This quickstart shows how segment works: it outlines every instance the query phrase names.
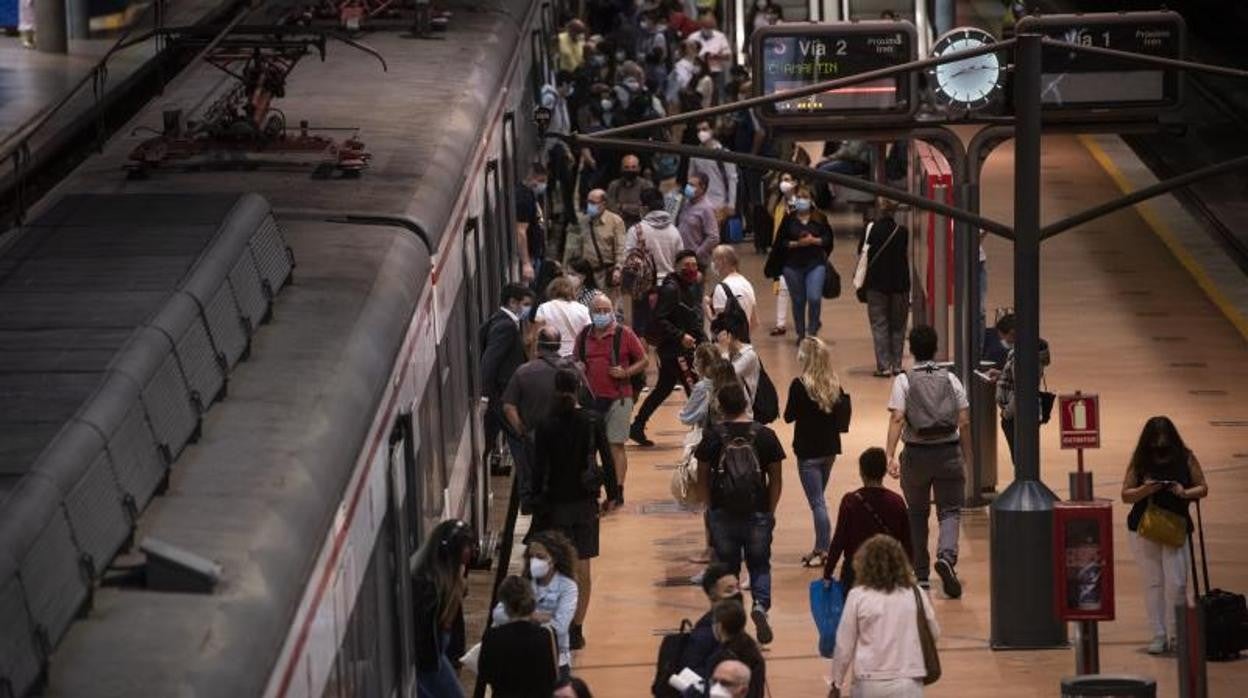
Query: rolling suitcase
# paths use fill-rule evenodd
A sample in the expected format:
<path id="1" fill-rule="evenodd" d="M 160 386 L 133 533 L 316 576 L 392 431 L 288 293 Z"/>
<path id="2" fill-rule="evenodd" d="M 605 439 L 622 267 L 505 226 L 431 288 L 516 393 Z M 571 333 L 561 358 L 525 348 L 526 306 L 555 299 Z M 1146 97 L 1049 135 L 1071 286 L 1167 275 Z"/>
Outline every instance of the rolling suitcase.
<path id="1" fill-rule="evenodd" d="M 1196 500 L 1197 528 L 1205 593 L 1201 593 L 1200 580 L 1197 576 L 1195 550 L 1191 554 L 1192 576 L 1198 601 L 1203 611 L 1205 623 L 1205 654 L 1208 661 L 1227 661 L 1237 659 L 1241 651 L 1248 647 L 1248 602 L 1244 595 L 1212 588 L 1209 581 L 1208 563 L 1203 533 L 1203 524 L 1199 500 Z"/>

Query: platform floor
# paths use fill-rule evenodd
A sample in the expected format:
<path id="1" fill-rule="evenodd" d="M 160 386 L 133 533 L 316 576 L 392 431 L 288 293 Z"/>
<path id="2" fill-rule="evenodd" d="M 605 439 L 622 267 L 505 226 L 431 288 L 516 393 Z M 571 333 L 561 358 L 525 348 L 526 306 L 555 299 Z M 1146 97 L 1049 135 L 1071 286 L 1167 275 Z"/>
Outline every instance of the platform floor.
<path id="1" fill-rule="evenodd" d="M 1087 454 L 1099 495 L 1116 499 L 1127 461 L 1144 420 L 1155 414 L 1170 414 L 1202 462 L 1212 490 L 1204 510 L 1214 586 L 1248 590 L 1248 517 L 1242 508 L 1248 486 L 1248 345 L 1135 212 L 1128 210 L 1047 241 L 1043 249 L 1042 333 L 1054 351 L 1047 386 L 1057 392 L 1080 390 L 1100 393 L 1104 424 L 1102 449 Z M 675 629 L 682 618 L 697 619 L 706 609 L 705 597 L 686 580 L 700 568 L 687 560 L 702 547 L 701 517 L 673 509 L 667 487 L 683 434 L 675 416 L 683 398 L 676 392 L 649 427 L 655 449 L 629 448 L 628 505 L 602 523 L 602 555 L 594 564 L 593 602 L 585 628 L 588 647 L 575 655 L 573 672 L 585 678 L 599 698 L 645 695 L 653 673 L 660 631 Z M 927 690 L 930 696 L 1057 696 L 1061 676 L 1074 674 L 1073 650 L 995 652 L 989 649 L 988 514 L 984 508 L 964 512 L 959 572 L 966 588 L 962 600 L 936 599 L 944 679 Z M 826 696 L 829 662 L 819 657 L 807 600 L 807 584 L 820 573 L 800 567 L 798 560 L 812 546 L 811 518 L 790 457 L 784 464 L 785 481 L 773 550 L 774 642 L 766 651 L 771 696 Z M 832 513 L 845 493 L 859 486 L 855 457 L 864 449 L 885 442 L 888 381 L 870 377 L 873 364 L 864 307 L 850 295 L 824 305 L 824 338 L 834 340 L 840 374 L 855 403 L 855 420 L 833 472 L 827 496 Z M 1102 671 L 1148 675 L 1158 680 L 1159 696 L 1177 696 L 1177 660 L 1151 657 L 1142 650 L 1150 638 L 1137 571 L 1126 541 L 1126 506 L 1114 504 L 1118 620 L 1100 625 Z M 1044 219 L 1052 220 L 1120 194 L 1114 183 L 1076 138 L 1052 137 L 1044 143 Z M 983 196 L 985 214 L 1008 221 L 1012 194 L 1012 153 L 1006 145 L 986 165 Z M 1011 244 L 991 238 L 986 245 L 990 275 L 988 308 L 1012 305 Z M 773 338 L 760 331 L 756 346 L 782 395 L 795 370 L 794 337 Z M 1059 451 L 1057 431 L 1050 425 L 1042 430 L 1042 478 L 1059 496 L 1066 497 L 1066 473 L 1074 467 L 1074 453 Z M 1210 696 L 1241 696 L 1248 677 L 1248 660 L 1208 666 Z M 743 250 L 745 270 L 760 291 L 760 317 L 769 328 L 775 301 L 761 275 L 762 258 Z M 834 259 L 846 280 L 852 267 L 852 244 L 841 236 Z M 1000 441 L 1001 489 L 1011 480 L 1004 443 Z M 787 449 L 793 430 L 780 423 L 777 429 Z"/>

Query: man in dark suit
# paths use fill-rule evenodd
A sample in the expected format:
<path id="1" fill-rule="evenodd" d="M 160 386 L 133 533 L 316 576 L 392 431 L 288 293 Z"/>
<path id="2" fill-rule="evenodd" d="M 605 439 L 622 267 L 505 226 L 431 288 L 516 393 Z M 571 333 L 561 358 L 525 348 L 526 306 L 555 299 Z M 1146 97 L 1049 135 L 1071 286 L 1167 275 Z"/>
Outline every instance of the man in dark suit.
<path id="1" fill-rule="evenodd" d="M 486 453 L 487 460 L 496 443 L 503 424 L 501 396 L 513 373 L 526 360 L 521 323 L 531 315 L 534 298 L 532 290 L 521 284 L 506 284 L 501 293 L 500 306 L 479 329 L 479 343 L 482 352 L 481 363 L 481 382 L 483 396 L 489 400 L 484 420 Z M 491 461 L 491 473 L 495 475 L 505 474 L 498 471 L 497 463 Z"/>

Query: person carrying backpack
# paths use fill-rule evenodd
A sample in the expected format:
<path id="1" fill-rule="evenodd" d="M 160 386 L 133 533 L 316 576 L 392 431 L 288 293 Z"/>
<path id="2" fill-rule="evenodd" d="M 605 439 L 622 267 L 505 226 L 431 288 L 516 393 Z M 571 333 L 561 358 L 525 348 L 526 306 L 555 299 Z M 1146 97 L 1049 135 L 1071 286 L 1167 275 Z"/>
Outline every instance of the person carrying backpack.
<path id="1" fill-rule="evenodd" d="M 774 639 L 767 615 L 771 600 L 771 545 L 775 522 L 775 513 L 782 490 L 781 465 L 786 455 L 775 432 L 747 417 L 748 397 L 740 384 L 729 384 L 718 391 L 717 400 L 724 420 L 706 431 L 694 454 L 698 461 L 698 487 L 702 489 L 703 501 L 709 502 L 709 520 L 716 559 L 730 569 L 739 571 L 743 557 L 750 576 L 753 605 L 750 615 L 755 624 L 759 643 L 768 644 Z"/>
<path id="2" fill-rule="evenodd" d="M 965 500 L 965 464 L 972 459 L 968 398 L 963 385 L 952 372 L 934 362 L 938 339 L 934 328 L 918 324 L 909 334 L 911 352 L 915 360 L 914 367 L 895 377 L 888 406 L 891 414 L 887 440 L 888 471 L 893 478 L 900 478 L 909 513 L 915 573 L 921 587 L 928 588 L 930 560 L 927 544 L 931 502 L 935 500 L 939 528 L 935 568 L 947 596 L 958 599 L 963 591 L 955 571 L 957 561 L 960 512 Z M 899 441 L 905 444 L 899 460 L 894 456 Z"/>

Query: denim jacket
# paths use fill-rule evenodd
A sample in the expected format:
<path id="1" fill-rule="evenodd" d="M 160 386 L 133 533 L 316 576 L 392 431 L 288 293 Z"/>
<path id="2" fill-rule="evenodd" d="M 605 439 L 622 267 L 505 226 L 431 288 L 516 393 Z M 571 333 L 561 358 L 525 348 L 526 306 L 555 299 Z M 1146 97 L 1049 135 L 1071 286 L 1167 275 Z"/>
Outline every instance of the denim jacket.
<path id="1" fill-rule="evenodd" d="M 556 572 L 548 585 L 541 586 L 534 580 L 530 580 L 536 603 L 536 611 L 549 613 L 553 619 L 543 625 L 555 630 L 558 647 L 560 666 L 570 666 L 569 627 L 578 605 L 578 587 L 574 580 Z M 507 615 L 501 603 L 493 607 L 492 620 L 493 625 L 500 625 L 511 620 Z"/>

